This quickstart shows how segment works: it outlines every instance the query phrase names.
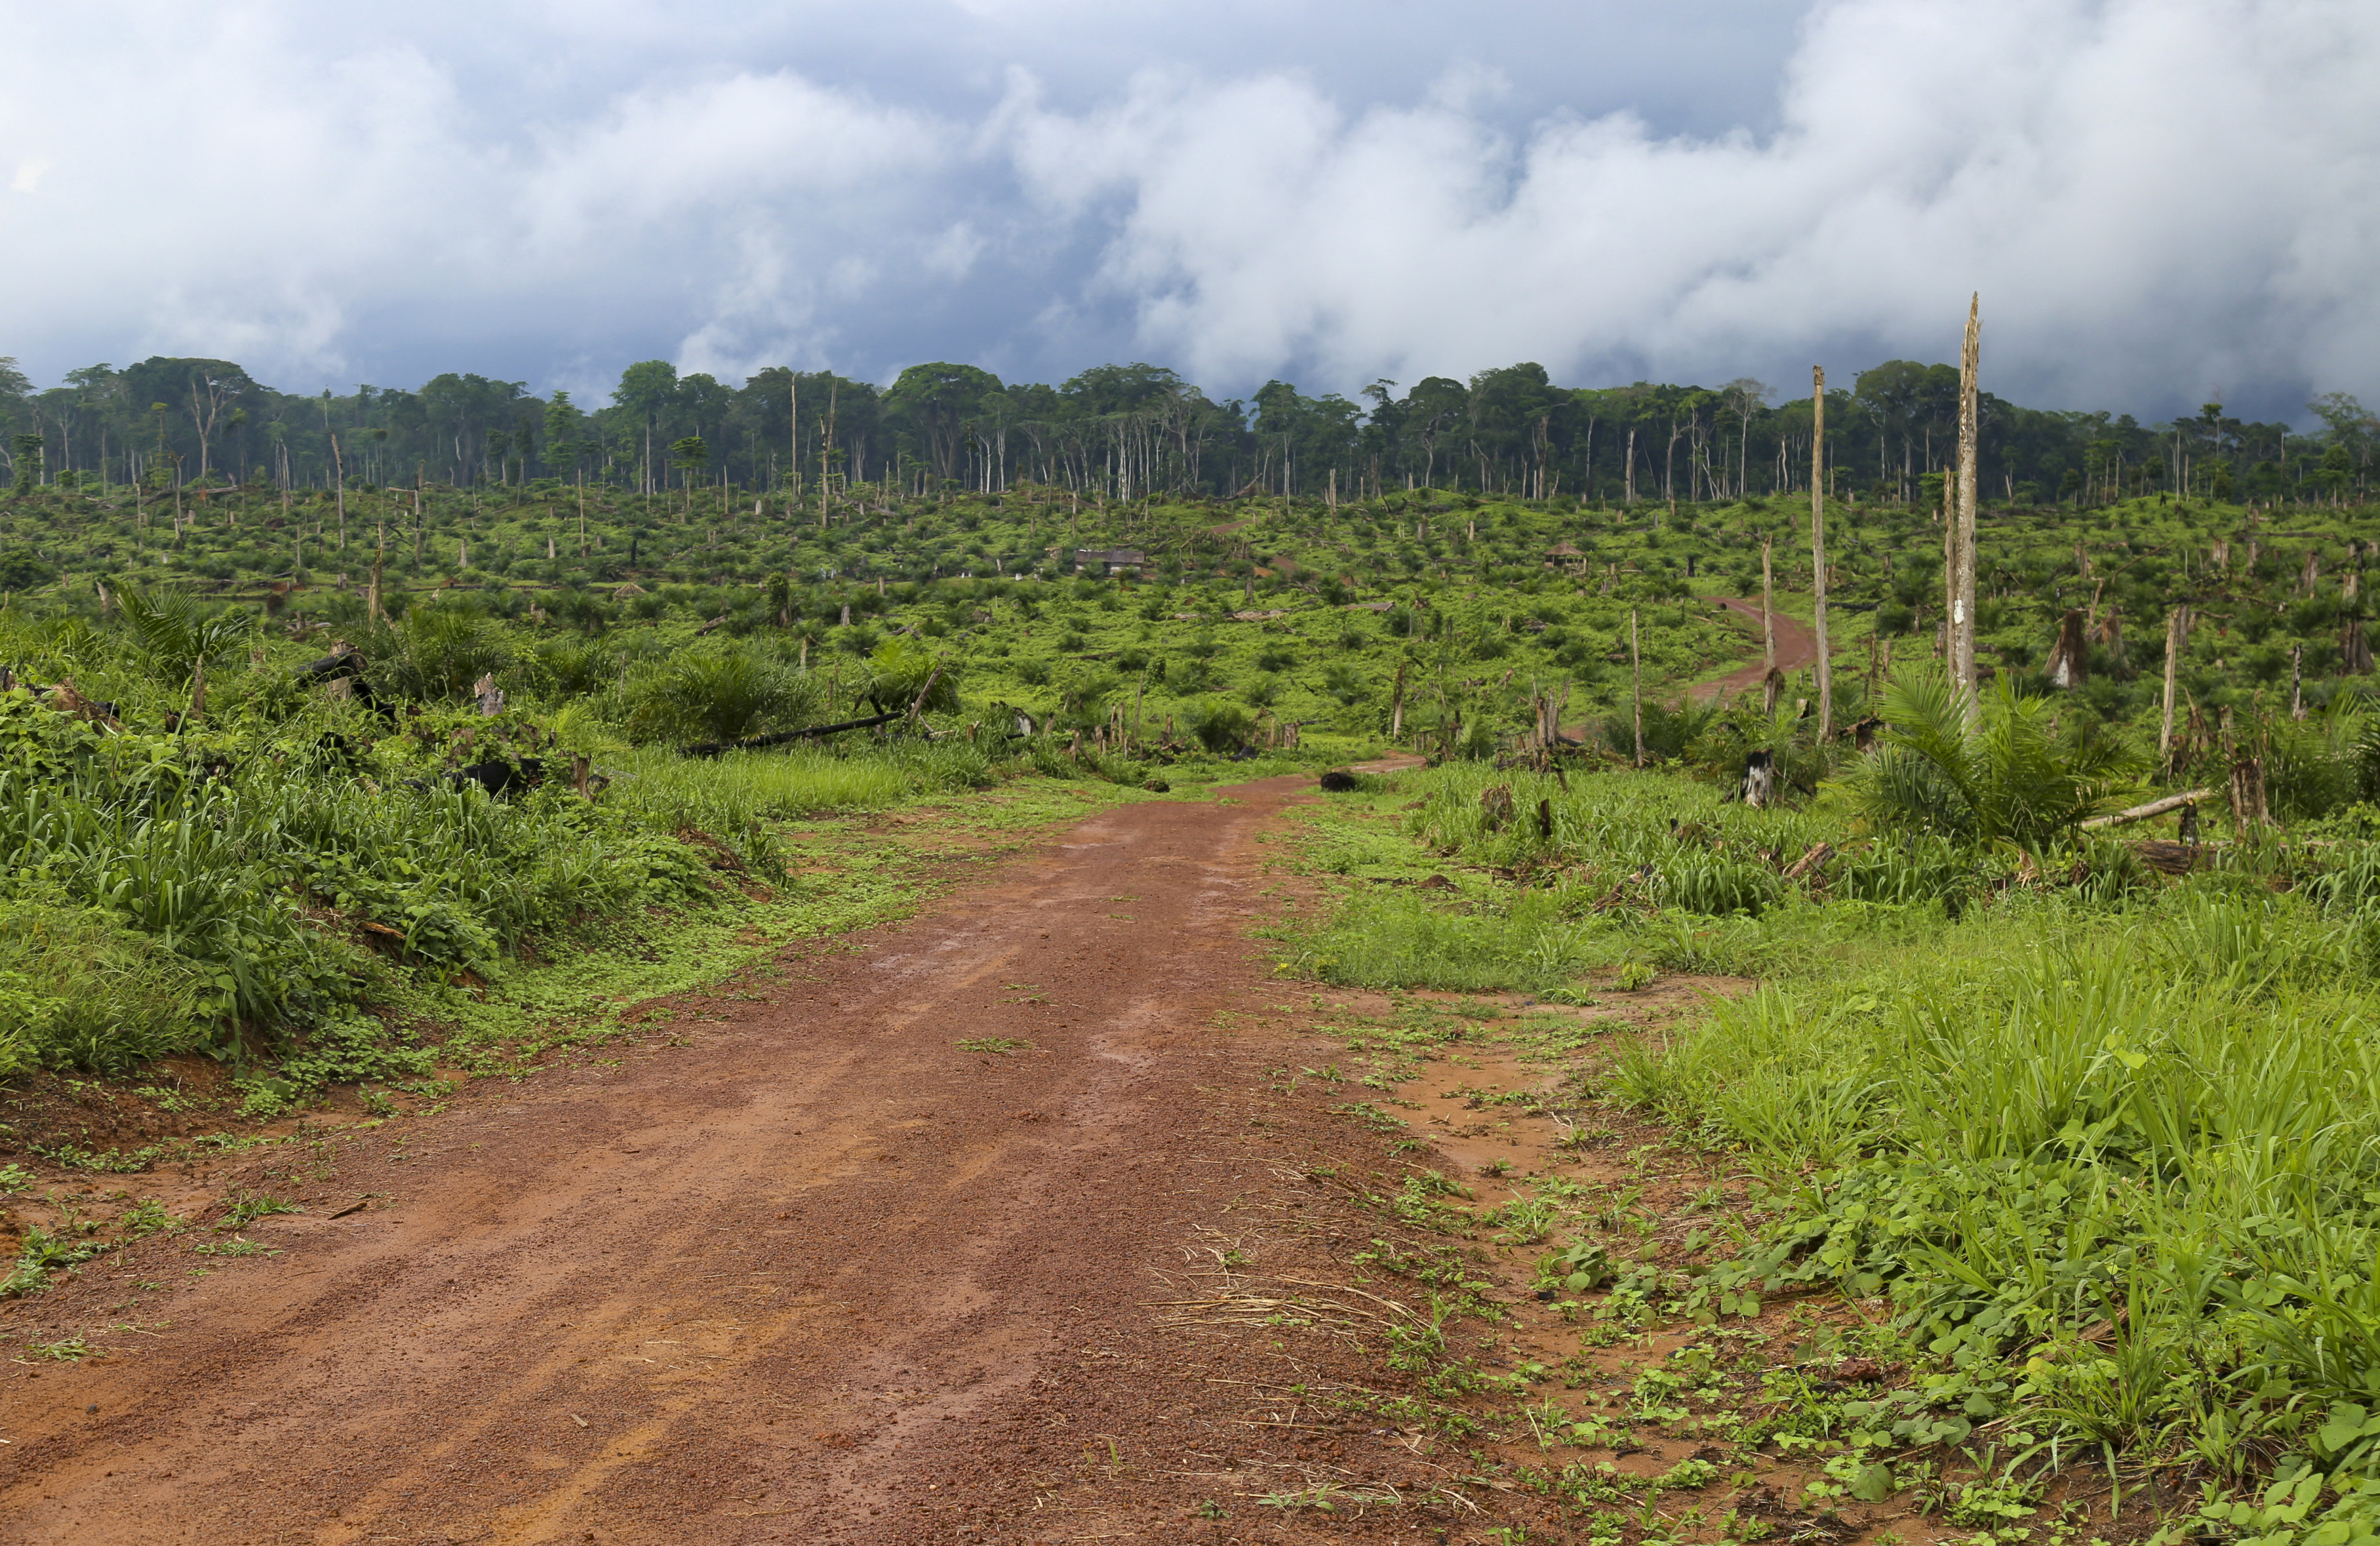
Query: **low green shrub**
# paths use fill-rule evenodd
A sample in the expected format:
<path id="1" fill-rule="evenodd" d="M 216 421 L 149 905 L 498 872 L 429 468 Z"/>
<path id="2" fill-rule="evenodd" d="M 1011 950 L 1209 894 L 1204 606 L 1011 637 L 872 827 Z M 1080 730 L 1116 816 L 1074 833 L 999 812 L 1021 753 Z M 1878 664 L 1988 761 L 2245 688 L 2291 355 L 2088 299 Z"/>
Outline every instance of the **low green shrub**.
<path id="1" fill-rule="evenodd" d="M 0 1076 L 34 1065 L 119 1075 L 157 1057 L 203 1045 L 208 1039 L 199 1014 L 200 968 L 109 914 L 96 909 L 22 900 L 0 901 Z"/>

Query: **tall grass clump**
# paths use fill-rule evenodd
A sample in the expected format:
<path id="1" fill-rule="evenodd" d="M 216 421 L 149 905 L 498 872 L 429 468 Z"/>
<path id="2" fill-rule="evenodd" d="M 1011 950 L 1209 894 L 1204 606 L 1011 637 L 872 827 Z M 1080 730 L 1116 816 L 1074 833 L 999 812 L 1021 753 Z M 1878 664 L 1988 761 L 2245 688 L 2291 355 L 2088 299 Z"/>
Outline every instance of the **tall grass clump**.
<path id="1" fill-rule="evenodd" d="M 356 766 L 327 754 L 304 732 L 279 739 L 147 735 L 48 710 L 19 691 L 0 695 L 0 904 L 28 919 L 0 967 L 34 983 L 6 990 L 5 1018 L 30 1059 L 113 1070 L 160 1052 L 198 1046 L 233 1057 L 344 1010 L 366 992 L 375 969 L 367 942 L 432 969 L 492 971 L 532 936 L 650 902 L 695 898 L 707 892 L 706 868 L 694 851 L 632 819 L 587 801 L 561 780 L 504 801 L 441 776 L 420 736 L 390 737 Z M 152 1007 L 138 1014 L 111 1007 L 144 996 Z"/>
<path id="2" fill-rule="evenodd" d="M 1375 893 L 1351 900 L 1326 931 L 1310 942 L 1301 965 L 1309 975 L 1332 984 L 1479 992 L 1509 990 L 1540 991 L 1563 985 L 1591 968 L 1608 963 L 1614 940 L 1591 921 L 1565 918 L 1552 896 L 1524 897 L 1511 906 L 1465 907 L 1437 904 L 1427 895 Z"/>
<path id="3" fill-rule="evenodd" d="M 111 914 L 55 902 L 23 899 L 0 902 L 0 1077 L 30 1065 L 78 1067 L 108 1074 L 123 1074 L 154 1058 L 203 1045 L 197 1012 L 201 969 Z"/>
<path id="4" fill-rule="evenodd" d="M 1817 986 L 1775 983 L 1712 1008 L 1700 1026 L 1664 1049 L 1640 1048 L 1615 1075 L 1620 1093 L 1737 1149 L 1772 1185 L 1773 1220 L 1755 1251 L 1713 1274 L 1729 1282 L 1833 1283 L 1855 1296 L 1890 1296 L 1911 1345 L 1967 1371 L 1957 1387 L 1903 1393 L 1896 1417 L 1953 1440 L 1991 1418 L 2016 1413 L 2039 1441 L 2125 1465 L 2176 1464 L 2237 1482 L 2293 1457 L 2327 1470 L 2380 1462 L 2380 1427 L 2362 1416 L 2380 1396 L 2380 1002 L 2366 922 L 2328 915 L 2312 899 L 2242 889 L 2218 876 L 2115 911 L 2068 895 L 2012 904 Z"/>

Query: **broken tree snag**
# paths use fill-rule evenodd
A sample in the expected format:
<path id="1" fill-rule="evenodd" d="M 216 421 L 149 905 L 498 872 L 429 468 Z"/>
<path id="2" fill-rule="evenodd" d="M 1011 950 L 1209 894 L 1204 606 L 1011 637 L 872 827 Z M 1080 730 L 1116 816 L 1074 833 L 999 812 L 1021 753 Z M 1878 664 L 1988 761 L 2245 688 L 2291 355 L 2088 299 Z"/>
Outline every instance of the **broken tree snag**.
<path id="1" fill-rule="evenodd" d="M 1764 670 L 1767 675 L 1775 676 L 1777 663 L 1772 594 L 1773 580 L 1770 539 L 1764 535 L 1762 542 L 1762 620 L 1764 645 Z M 1768 709 L 1773 714 L 1773 700 Z"/>
<path id="2" fill-rule="evenodd" d="M 2270 824 L 2266 801 L 2264 773 L 2260 760 L 2245 756 L 2233 763 L 2228 779 L 2228 792 L 2233 816 L 2235 833 L 2244 835 L 2251 830 Z"/>
<path id="3" fill-rule="evenodd" d="M 1639 645 L 1637 610 L 1631 607 L 1630 644 L 1632 670 L 1632 713 L 1633 728 L 1633 765 L 1640 769 L 1645 764 L 1642 718 L 1642 700 L 1641 656 Z"/>
<path id="4" fill-rule="evenodd" d="M 1955 553 L 1952 606 L 1951 673 L 1963 696 L 1966 722 L 1971 731 L 1981 725 L 1981 705 L 1976 675 L 1976 552 L 1978 422 L 1977 381 L 1979 371 L 1979 296 L 1972 295 L 1961 355 L 1956 495 L 1954 514 Z"/>
<path id="5" fill-rule="evenodd" d="M 1824 741 L 1832 735 L 1832 701 L 1827 600 L 1827 574 L 1824 534 L 1825 487 L 1825 383 L 1823 367 L 1813 366 L 1812 547 L 1815 660 L 1813 666 L 1816 680 L 1819 716 L 1817 740 Z"/>
<path id="6" fill-rule="evenodd" d="M 1765 809 L 1774 801 L 1775 759 L 1773 752 L 1766 749 L 1757 749 L 1747 753 L 1742 788 L 1742 802 L 1749 808 Z"/>
<path id="7" fill-rule="evenodd" d="M 2081 823 L 2082 830 L 2093 830 L 2126 824 L 2153 818 L 2178 810 L 2193 807 L 2199 801 L 2214 797 L 2217 791 L 2212 787 L 2202 787 L 2169 796 L 2122 810 L 2087 820 Z"/>
<path id="8" fill-rule="evenodd" d="M 2070 609 L 2064 614 L 2046 675 L 2053 686 L 2069 690 L 2082 686 L 2087 679 L 2087 642 L 2085 615 L 2081 609 Z"/>
<path id="9" fill-rule="evenodd" d="M 2360 618 L 2350 617 L 2342 627 L 2339 644 L 2342 675 L 2367 675 L 2374 670 L 2374 657 L 2365 623 Z M 2350 586 L 2355 577 L 2351 571 L 2346 578 Z"/>
<path id="10" fill-rule="evenodd" d="M 2158 749 L 2158 763 L 2161 770 L 2171 771 L 2178 663 L 2186 647 L 2190 625 L 2188 606 L 2177 605 L 2168 613 L 2164 669 Z"/>

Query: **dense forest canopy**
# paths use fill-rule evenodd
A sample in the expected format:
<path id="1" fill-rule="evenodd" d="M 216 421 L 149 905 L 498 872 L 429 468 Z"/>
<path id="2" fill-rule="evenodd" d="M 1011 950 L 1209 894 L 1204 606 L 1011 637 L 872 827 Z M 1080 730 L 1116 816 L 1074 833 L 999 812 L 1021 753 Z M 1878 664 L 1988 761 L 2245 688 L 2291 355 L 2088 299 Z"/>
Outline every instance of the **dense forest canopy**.
<path id="1" fill-rule="evenodd" d="M 1106 499 L 1267 493 L 1356 498 L 1422 486 L 1538 499 L 1705 501 L 1806 489 L 1810 465 L 1810 400 L 1745 378 L 1714 387 L 1644 383 L 1608 388 L 1560 387 L 1534 362 L 1409 384 L 1379 380 L 1353 398 L 1271 381 L 1247 399 L 1215 399 L 1169 369 L 1143 363 L 1093 367 L 1062 384 L 1008 383 L 975 366 L 939 362 L 909 367 L 889 388 L 825 372 L 761 369 L 738 386 L 656 359 L 629 365 L 604 406 L 530 394 L 526 383 L 447 372 L 411 391 L 361 384 L 348 395 L 281 393 L 225 359 L 155 358 L 124 368 L 93 364 L 40 390 L 9 360 L 0 361 L 0 453 L 18 487 L 91 481 L 178 487 L 231 483 L 289 488 L 576 484 L 653 493 L 693 485 L 795 491 L 861 482 L 918 493 L 1036 484 Z M 2333 500 L 2364 491 L 2380 421 L 2350 396 L 2332 393 L 2308 405 L 2324 428 L 2314 433 L 2228 417 L 2219 403 L 2168 423 L 2142 424 L 2130 415 L 2029 408 L 1982 396 L 1982 479 L 1986 498 L 2026 505 L 2172 491 L 2229 500 Z M 1956 450 L 1956 368 L 1890 359 L 1829 394 L 1826 457 L 1834 493 L 1906 502 L 1928 496 Z"/>

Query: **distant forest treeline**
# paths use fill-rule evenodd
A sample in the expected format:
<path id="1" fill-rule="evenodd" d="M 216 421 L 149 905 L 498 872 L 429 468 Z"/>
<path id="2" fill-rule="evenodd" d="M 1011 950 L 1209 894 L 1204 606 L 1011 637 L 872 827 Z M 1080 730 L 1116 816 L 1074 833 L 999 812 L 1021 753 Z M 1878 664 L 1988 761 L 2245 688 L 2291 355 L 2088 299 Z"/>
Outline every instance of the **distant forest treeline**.
<path id="1" fill-rule="evenodd" d="M 1351 399 L 1270 382 L 1250 399 L 1213 399 L 1170 370 L 1146 364 L 1097 366 L 1059 385 L 1006 383 L 970 365 L 915 365 L 888 388 L 829 373 L 762 369 L 738 387 L 655 359 L 628 366 L 607 405 L 587 409 L 561 391 L 540 399 L 520 383 L 448 372 L 412 391 L 360 385 L 349 396 L 283 394 L 227 360 L 157 357 L 121 370 L 103 363 L 68 372 L 62 385 L 38 391 L 11 360 L 0 360 L 0 452 L 17 486 L 84 481 L 368 487 L 588 482 L 650 493 L 689 485 L 762 490 L 865 482 L 921 493 L 953 486 L 990 492 L 1030 482 L 1106 499 L 1267 492 L 1354 499 L 1417 485 L 1538 498 L 1696 501 L 1807 489 L 1812 404 L 1746 379 L 1715 388 L 1643 383 L 1613 388 L 1561 388 L 1533 362 L 1399 388 L 1383 379 Z M 2325 426 L 2314 435 L 2227 417 L 2218 404 L 2168 423 L 2143 425 L 2128 415 L 2031 409 L 1983 394 L 1981 466 L 1985 497 L 2029 505 L 2168 490 L 2230 500 L 2362 498 L 2380 424 L 2355 398 L 2335 392 L 2308 406 Z M 1930 502 L 1956 449 L 1956 368 L 1893 359 L 1829 392 L 1826 456 L 1836 494 Z"/>

